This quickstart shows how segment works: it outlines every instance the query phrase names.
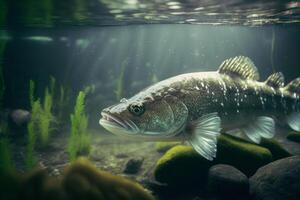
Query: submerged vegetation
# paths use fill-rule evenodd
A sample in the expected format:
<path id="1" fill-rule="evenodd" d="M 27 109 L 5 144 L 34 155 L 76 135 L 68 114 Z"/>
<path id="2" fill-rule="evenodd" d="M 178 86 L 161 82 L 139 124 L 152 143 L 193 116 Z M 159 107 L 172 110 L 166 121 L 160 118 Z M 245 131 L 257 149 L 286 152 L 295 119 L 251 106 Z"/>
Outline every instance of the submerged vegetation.
<path id="1" fill-rule="evenodd" d="M 35 128 L 33 129 L 32 129 L 39 138 L 41 142 L 41 146 L 44 147 L 48 145 L 49 139 L 49 134 L 51 133 L 52 129 L 50 126 L 55 123 L 55 119 L 53 113 L 52 114 L 53 106 L 54 90 L 55 84 L 55 80 L 52 76 L 50 79 L 50 86 L 45 88 L 43 100 L 43 104 L 39 103 L 41 102 L 40 98 L 35 99 L 34 95 L 35 85 L 34 81 L 31 80 L 29 86 L 29 97 L 31 108 L 31 122 L 27 125 L 35 124 Z"/>
<path id="2" fill-rule="evenodd" d="M 12 156 L 10 142 L 8 138 L 1 138 L 0 141 L 0 160 L 1 158 L 0 167 L 0 172 L 4 171 L 5 172 L 12 170 L 14 167 L 13 161 L 12 160 Z"/>
<path id="3" fill-rule="evenodd" d="M 9 136 L 8 124 L 7 122 L 0 119 L 0 171 L 8 171 L 12 169 L 14 167 L 12 159 L 12 154 Z M 2 61 L 4 52 L 6 46 L 6 42 L 4 41 L 0 41 L 0 111 L 4 110 L 3 109 L 3 103 L 5 88 L 4 78 Z"/>
<path id="4" fill-rule="evenodd" d="M 39 100 L 37 100 L 33 102 L 31 112 L 31 119 L 27 126 L 28 136 L 28 140 L 26 148 L 26 160 L 25 158 L 26 167 L 29 171 L 31 169 L 35 166 L 36 162 L 36 159 L 34 155 L 35 146 L 38 135 L 39 123 L 38 125 L 39 119 L 39 117 L 41 113 L 42 108 Z M 33 84 L 33 82 L 30 83 Z"/>
<path id="5" fill-rule="evenodd" d="M 50 88 L 46 87 L 44 97 L 43 108 L 43 112 L 41 112 L 40 119 L 40 133 L 42 146 L 46 146 L 48 143 L 49 139 L 49 135 L 51 131 L 50 127 L 50 123 L 53 122 L 54 122 L 54 117 L 52 113 L 53 103 L 54 94 L 55 80 L 52 76 L 50 79 L 50 85 L 49 87 Z"/>
<path id="6" fill-rule="evenodd" d="M 128 61 L 126 60 L 122 62 L 120 73 L 118 79 L 117 77 L 116 87 L 115 92 L 114 90 L 116 97 L 117 101 L 118 101 L 123 97 L 124 93 L 124 80 L 126 68 L 128 64 Z"/>
<path id="7" fill-rule="evenodd" d="M 41 143 L 40 147 L 46 147 L 49 142 L 49 135 L 52 129 L 50 128 L 51 123 L 55 122 L 54 117 L 52 113 L 53 101 L 55 82 L 55 80 L 52 76 L 50 79 L 50 86 L 45 88 L 44 98 L 42 105 L 40 98 L 35 98 L 35 82 L 32 80 L 30 80 L 29 85 L 29 99 L 31 110 L 31 118 L 27 126 L 27 131 L 28 133 L 27 138 L 26 157 L 25 161 L 27 170 L 34 167 L 36 163 L 36 159 L 34 155 L 34 151 L 36 146 L 37 139 L 39 139 Z"/>
<path id="8" fill-rule="evenodd" d="M 68 149 L 69 157 L 71 161 L 74 161 L 78 155 L 82 154 L 86 154 L 89 153 L 90 149 L 90 136 L 87 130 L 88 124 L 88 117 L 85 112 L 85 100 L 86 94 L 84 91 L 80 91 L 78 95 L 74 109 L 74 113 L 70 115 L 71 123 L 71 131 L 68 145 Z"/>

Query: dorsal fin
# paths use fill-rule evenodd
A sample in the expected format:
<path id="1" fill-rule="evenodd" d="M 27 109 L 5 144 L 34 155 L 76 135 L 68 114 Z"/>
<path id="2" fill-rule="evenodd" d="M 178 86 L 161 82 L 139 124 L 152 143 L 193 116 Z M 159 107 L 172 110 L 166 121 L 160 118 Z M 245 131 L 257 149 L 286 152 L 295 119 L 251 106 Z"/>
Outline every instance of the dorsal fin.
<path id="1" fill-rule="evenodd" d="M 295 93 L 296 93 L 300 94 L 300 77 L 298 78 L 297 78 L 290 82 L 290 83 L 284 88 L 290 92 Z"/>
<path id="2" fill-rule="evenodd" d="M 277 72 L 269 76 L 265 82 L 268 85 L 275 88 L 284 87 L 284 76 L 281 72 Z"/>
<path id="3" fill-rule="evenodd" d="M 223 62 L 220 66 L 218 71 L 219 73 L 228 75 L 234 77 L 238 77 L 244 79 L 260 80 L 259 79 L 259 74 L 257 69 L 253 62 L 250 59 L 250 58 L 243 56 L 237 56 L 237 57 L 226 59 L 228 60 L 223 61 Z"/>

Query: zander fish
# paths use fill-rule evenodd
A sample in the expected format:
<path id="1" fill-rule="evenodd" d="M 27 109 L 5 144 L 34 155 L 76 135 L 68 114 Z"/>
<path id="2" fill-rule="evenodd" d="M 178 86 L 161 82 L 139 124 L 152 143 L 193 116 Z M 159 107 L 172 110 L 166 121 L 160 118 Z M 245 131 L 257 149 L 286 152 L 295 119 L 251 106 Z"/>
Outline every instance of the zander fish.
<path id="1" fill-rule="evenodd" d="M 224 61 L 220 66 L 218 71 L 189 73 L 172 77 L 157 83 L 141 91 L 129 99 L 123 99 L 117 104 L 104 109 L 101 113 L 102 117 L 99 122 L 107 130 L 117 135 L 129 136 L 139 138 L 154 140 L 181 140 L 188 141 L 198 153 L 210 161 L 216 156 L 217 146 L 217 139 L 221 131 L 239 130 L 247 135 L 249 139 L 256 143 L 260 142 L 261 138 L 272 138 L 275 133 L 275 119 L 284 120 L 293 130 L 300 131 L 300 103 L 299 99 L 300 91 L 300 77 L 284 86 L 284 78 L 281 72 L 272 74 L 265 82 L 259 82 L 259 74 L 257 69 L 253 63 L 249 58 L 242 56 L 238 56 Z"/>

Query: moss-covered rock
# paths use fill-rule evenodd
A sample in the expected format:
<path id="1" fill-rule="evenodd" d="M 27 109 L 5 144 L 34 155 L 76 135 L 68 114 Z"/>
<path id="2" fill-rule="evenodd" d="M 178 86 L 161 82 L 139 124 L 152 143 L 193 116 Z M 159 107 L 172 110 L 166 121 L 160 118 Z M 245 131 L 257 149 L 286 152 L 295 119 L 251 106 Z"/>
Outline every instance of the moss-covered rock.
<path id="1" fill-rule="evenodd" d="M 168 151 L 157 162 L 154 174 L 157 181 L 167 184 L 172 187 L 178 187 L 178 186 L 182 187 L 186 186 L 188 187 L 192 185 L 198 184 L 202 185 L 206 183 L 208 171 L 212 163 L 201 156 L 190 146 L 179 145 L 174 147 Z"/>
<path id="2" fill-rule="evenodd" d="M 65 192 L 61 186 L 61 182 L 60 179 L 56 179 L 48 176 L 47 170 L 43 169 L 35 169 L 30 172 L 26 174 L 22 177 L 20 189 L 18 193 L 19 194 L 19 198 L 17 199 L 28 200 L 36 199 L 55 200 L 62 200 L 67 199 L 66 193 Z"/>
<path id="3" fill-rule="evenodd" d="M 208 161 L 200 155 L 190 146 L 179 145 L 172 148 L 163 155 L 157 162 L 154 174 L 157 181 L 164 183 L 166 183 L 171 186 L 184 186 L 193 185 L 197 182 L 198 186 L 205 185 L 208 171 L 213 164 L 226 164 L 234 166 L 248 176 L 251 176 L 260 167 L 272 161 L 272 154 L 268 149 L 246 141 L 223 133 L 218 139 L 217 156 L 213 162 Z"/>
<path id="4" fill-rule="evenodd" d="M 180 145 L 180 142 L 157 142 L 155 145 L 155 147 L 157 151 L 157 152 L 164 153 L 170 149 L 175 146 Z"/>
<path id="5" fill-rule="evenodd" d="M 115 176 L 106 172 L 99 170 L 86 159 L 80 159 L 70 165 L 65 171 L 63 177 L 59 178 L 49 177 L 47 171 L 44 169 L 36 169 L 23 175 L 12 173 L 2 173 L 0 170 L 0 199 L 21 200 L 38 200 L 42 199 L 45 200 L 75 200 L 79 199 L 88 200 L 154 200 L 154 197 L 143 189 L 139 184 L 119 176 Z"/>
<path id="6" fill-rule="evenodd" d="M 20 188 L 21 179 L 20 175 L 14 172 L 10 171 L 0 171 L 0 199 L 3 200 L 1 199 L 17 200 L 18 198 L 18 192 Z"/>
<path id="7" fill-rule="evenodd" d="M 291 156 L 293 155 L 286 150 L 274 139 L 262 139 L 259 145 L 264 147 L 268 149 L 272 154 L 273 160 L 276 160 L 287 157 Z"/>
<path id="8" fill-rule="evenodd" d="M 287 139 L 289 139 L 291 141 L 295 142 L 300 143 L 300 133 L 296 132 L 291 132 L 287 135 Z"/>
<path id="9" fill-rule="evenodd" d="M 63 180 L 63 186 L 68 195 L 70 199 L 86 199 L 121 200 L 155 200 L 149 193 L 145 191 L 143 187 L 137 183 L 131 181 L 122 177 L 113 175 L 103 171 L 99 170 L 94 166 L 86 159 L 80 159 L 71 165 L 66 170 Z"/>
<path id="10" fill-rule="evenodd" d="M 262 166 L 267 164 L 272 161 L 272 154 L 268 149 L 233 136 L 225 134 L 223 134 L 218 138 L 217 153 L 217 157 L 214 162 L 221 164 L 227 164 L 231 165 L 235 167 L 244 173 L 248 176 L 250 176 L 254 174 L 258 168 Z"/>

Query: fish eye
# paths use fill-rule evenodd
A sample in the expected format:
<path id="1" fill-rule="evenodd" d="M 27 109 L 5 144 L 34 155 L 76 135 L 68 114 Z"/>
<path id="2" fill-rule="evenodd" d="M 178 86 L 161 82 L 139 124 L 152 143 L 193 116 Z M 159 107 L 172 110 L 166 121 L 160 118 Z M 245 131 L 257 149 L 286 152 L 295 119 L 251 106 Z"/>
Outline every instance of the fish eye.
<path id="1" fill-rule="evenodd" d="M 140 116 L 145 112 L 145 108 L 143 104 L 133 104 L 129 105 L 128 109 L 130 112 L 131 113 L 136 116 Z"/>

